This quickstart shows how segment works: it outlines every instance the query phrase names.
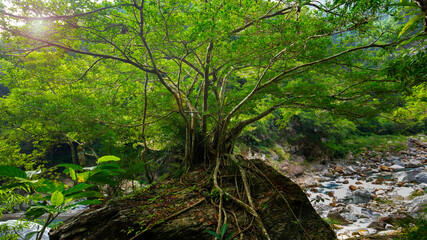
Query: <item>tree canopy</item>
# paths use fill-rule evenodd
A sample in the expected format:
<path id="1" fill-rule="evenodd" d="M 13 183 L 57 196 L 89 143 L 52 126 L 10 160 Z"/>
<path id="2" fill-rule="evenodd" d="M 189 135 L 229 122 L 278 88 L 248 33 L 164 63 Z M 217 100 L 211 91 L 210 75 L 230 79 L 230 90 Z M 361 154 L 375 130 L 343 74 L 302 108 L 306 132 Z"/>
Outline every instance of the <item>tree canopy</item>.
<path id="1" fill-rule="evenodd" d="M 145 149 L 171 141 L 181 142 L 185 151 L 184 162 L 188 168 L 198 162 L 208 162 L 232 152 L 234 143 L 244 128 L 277 110 L 286 115 L 304 107 L 355 118 L 389 110 L 401 103 L 401 96 L 415 85 L 424 84 L 426 76 L 425 32 L 419 15 L 426 16 L 423 1 L 404 1 L 398 5 L 393 1 L 271 1 L 219 0 L 197 1 L 192 0 L 156 1 L 127 0 L 105 1 L 46 0 L 42 1 L 11 1 L 0 6 L 1 51 L 3 58 L 1 64 L 2 82 L 12 92 L 1 101 L 2 112 L 8 113 L 0 119 L 4 127 L 2 142 L 12 141 L 15 132 L 9 129 L 19 129 L 33 138 L 37 135 L 39 144 L 58 141 L 82 144 L 106 135 L 118 142 L 140 145 Z M 414 15 L 404 16 L 415 9 Z"/>

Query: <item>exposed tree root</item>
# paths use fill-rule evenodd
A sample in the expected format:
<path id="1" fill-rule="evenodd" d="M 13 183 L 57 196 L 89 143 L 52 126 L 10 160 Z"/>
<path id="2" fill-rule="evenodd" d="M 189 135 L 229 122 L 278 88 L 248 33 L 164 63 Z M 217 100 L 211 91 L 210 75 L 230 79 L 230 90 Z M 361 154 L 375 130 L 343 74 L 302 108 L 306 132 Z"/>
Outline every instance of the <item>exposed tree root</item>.
<path id="1" fill-rule="evenodd" d="M 140 232 L 131 238 L 129 239 L 132 240 L 133 240 L 145 233 L 146 231 L 147 230 L 156 226 L 160 225 L 165 222 L 166 222 L 171 219 L 187 211 L 203 202 L 205 199 L 206 198 L 202 198 L 193 204 L 171 215 L 154 224 L 149 226 L 145 229 Z"/>
<path id="2" fill-rule="evenodd" d="M 220 196 L 219 215 L 218 219 L 217 232 L 218 234 L 220 229 L 223 224 L 222 215 L 223 215 L 222 206 L 223 196 L 225 195 L 235 202 L 237 204 L 242 207 L 255 218 L 256 223 L 257 227 L 261 229 L 261 232 L 265 239 L 270 240 L 268 233 L 264 226 L 261 219 L 255 209 L 255 207 L 251 196 L 250 191 L 249 185 L 244 171 L 239 165 L 239 170 L 241 170 L 241 175 L 242 177 L 247 198 L 249 202 L 249 205 L 245 203 L 241 200 L 228 193 L 221 188 L 218 183 L 218 177 L 219 169 L 221 162 L 220 158 L 218 155 L 216 158 L 216 163 L 214 172 L 213 176 L 214 184 L 215 188 L 219 191 Z M 238 160 L 234 159 L 233 161 L 235 162 Z"/>

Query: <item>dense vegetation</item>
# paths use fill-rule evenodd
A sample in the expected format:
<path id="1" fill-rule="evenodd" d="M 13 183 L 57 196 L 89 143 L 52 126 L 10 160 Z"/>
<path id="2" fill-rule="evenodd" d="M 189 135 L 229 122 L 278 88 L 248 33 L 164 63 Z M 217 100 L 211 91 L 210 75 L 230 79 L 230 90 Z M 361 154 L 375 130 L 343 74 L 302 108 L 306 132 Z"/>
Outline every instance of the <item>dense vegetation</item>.
<path id="1" fill-rule="evenodd" d="M 347 143 L 367 134 L 412 134 L 426 131 L 426 78 L 427 74 L 426 33 L 424 23 L 427 5 L 426 1 L 240 1 L 192 1 L 188 0 L 158 1 L 125 0 L 103 1 L 47 0 L 43 1 L 8 1 L 0 4 L 0 134 L 0 164 L 31 170 L 61 163 L 72 163 L 76 166 L 94 166 L 99 157 L 106 155 L 118 156 L 128 175 L 122 178 L 151 182 L 173 164 L 178 170 L 176 176 L 189 171 L 199 164 L 203 164 L 213 173 L 213 184 L 222 198 L 225 193 L 217 181 L 220 167 L 232 161 L 237 141 L 268 147 L 264 140 L 280 138 L 290 144 L 301 145 L 300 151 L 310 159 L 316 157 L 310 149 L 318 148 L 320 153 L 333 157 L 343 157 L 350 151 L 357 151 Z M 276 130 L 285 136 L 262 137 Z M 222 225 L 220 209 L 217 233 Z M 238 203 L 254 211 L 253 206 Z"/>

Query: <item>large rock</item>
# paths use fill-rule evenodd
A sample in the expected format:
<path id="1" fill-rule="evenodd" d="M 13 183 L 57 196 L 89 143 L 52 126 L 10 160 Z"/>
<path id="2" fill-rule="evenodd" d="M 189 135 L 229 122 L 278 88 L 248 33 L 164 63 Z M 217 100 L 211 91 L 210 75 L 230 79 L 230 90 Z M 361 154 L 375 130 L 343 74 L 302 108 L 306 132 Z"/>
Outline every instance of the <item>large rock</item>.
<path id="1" fill-rule="evenodd" d="M 352 222 L 348 220 L 341 215 L 342 209 L 333 209 L 335 210 L 331 210 L 327 215 L 328 219 L 338 222 L 338 224 L 343 225 L 345 225 L 350 223 Z"/>
<path id="2" fill-rule="evenodd" d="M 415 174 L 414 180 L 419 183 L 423 183 L 427 184 L 427 173 L 425 172 L 422 172 L 418 173 L 416 176 Z"/>
<path id="3" fill-rule="evenodd" d="M 388 160 L 394 164 L 397 165 L 403 165 L 402 160 L 401 162 L 401 157 L 397 156 L 390 156 Z"/>
<path id="4" fill-rule="evenodd" d="M 410 205 L 409 212 L 412 214 L 417 214 L 423 212 L 426 207 L 427 203 L 427 195 L 422 195 L 424 196 L 420 196 L 413 199 Z"/>
<path id="5" fill-rule="evenodd" d="M 148 240 L 152 239 L 173 240 L 178 239 L 199 240 L 213 238 L 205 231 L 216 229 L 218 209 L 211 201 L 218 201 L 218 192 L 211 191 L 212 187 L 209 174 L 201 169 L 186 175 L 182 182 L 175 179 L 152 185 L 148 190 L 132 198 L 113 201 L 90 209 L 80 215 L 66 221 L 62 226 L 50 232 L 50 240 L 96 240 L 100 239 L 119 240 L 134 238 Z M 310 238 L 314 240 L 336 239 L 335 233 L 331 229 L 327 223 L 320 218 L 299 186 L 283 175 L 259 160 L 242 161 L 241 165 L 248 171 L 247 176 L 250 183 L 255 208 L 260 216 L 271 239 L 277 240 L 306 239 Z M 224 208 L 228 210 L 228 232 L 238 232 L 235 216 L 241 229 L 252 226 L 252 230 L 244 232 L 244 239 L 254 238 L 263 239 L 259 229 L 254 229 L 255 223 L 250 215 L 225 195 L 224 200 Z M 222 181 L 222 187 L 235 196 L 239 196 L 238 191 L 235 186 L 243 186 L 239 179 L 236 185 L 233 178 L 224 177 Z M 236 169 L 221 168 L 221 173 L 225 176 L 231 176 L 236 173 Z M 240 197 L 246 201 L 241 192 L 242 187 L 239 187 Z M 173 188 L 165 187 L 162 186 L 173 186 Z"/>
<path id="6" fill-rule="evenodd" d="M 408 173 L 404 172 L 396 172 L 398 173 L 394 173 L 391 178 L 397 180 L 399 182 L 403 182 L 408 181 Z"/>
<path id="7" fill-rule="evenodd" d="M 363 203 L 369 203 L 372 197 L 371 198 L 371 194 L 368 190 L 362 189 L 358 189 L 353 192 L 353 202 L 354 204 Z"/>
<path id="8" fill-rule="evenodd" d="M 411 159 L 411 160 L 405 163 L 405 167 L 408 168 L 415 168 L 423 166 L 422 162 L 418 160 L 414 159 Z"/>

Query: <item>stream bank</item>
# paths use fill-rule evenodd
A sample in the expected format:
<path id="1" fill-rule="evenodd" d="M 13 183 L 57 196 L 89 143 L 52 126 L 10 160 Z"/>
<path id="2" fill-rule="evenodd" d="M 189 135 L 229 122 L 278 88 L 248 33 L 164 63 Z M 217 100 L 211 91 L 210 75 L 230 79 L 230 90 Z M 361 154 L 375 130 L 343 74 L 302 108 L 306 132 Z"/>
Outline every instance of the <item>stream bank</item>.
<path id="1" fill-rule="evenodd" d="M 348 158 L 342 161 L 324 164 L 313 164 L 300 166 L 300 174 L 296 176 L 293 171 L 293 180 L 303 187 L 313 206 L 321 217 L 330 222 L 337 235 L 338 239 L 346 239 L 371 236 L 394 236 L 400 234 L 399 221 L 409 217 L 417 218 L 423 216 L 423 212 L 427 203 L 427 145 L 423 138 L 419 139 L 409 138 L 407 142 L 407 148 L 398 152 L 386 151 L 366 151 L 358 156 Z"/>

